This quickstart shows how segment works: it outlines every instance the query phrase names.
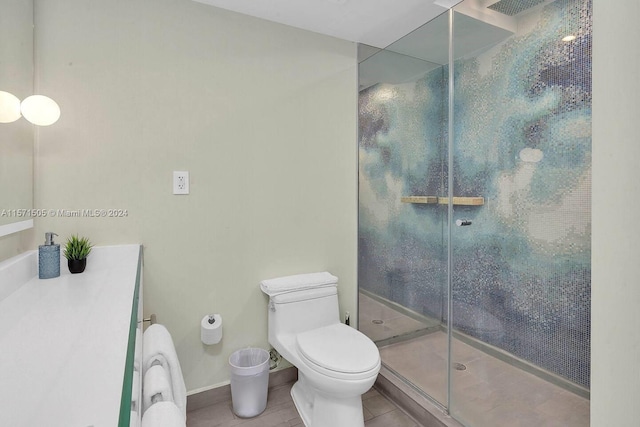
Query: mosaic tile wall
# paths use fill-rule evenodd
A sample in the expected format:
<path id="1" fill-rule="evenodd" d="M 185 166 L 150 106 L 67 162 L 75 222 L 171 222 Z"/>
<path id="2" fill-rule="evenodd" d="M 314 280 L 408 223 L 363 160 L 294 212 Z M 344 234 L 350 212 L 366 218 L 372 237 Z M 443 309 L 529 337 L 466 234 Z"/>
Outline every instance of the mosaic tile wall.
<path id="1" fill-rule="evenodd" d="M 473 226 L 453 228 L 453 315 L 455 328 L 588 388 L 589 384 L 590 344 L 591 104 L 591 0 L 559 0 L 545 6 L 528 32 L 515 35 L 490 50 L 455 63 L 454 130 L 454 196 L 484 196 L 484 206 L 455 206 L 454 218 L 472 219 Z M 446 320 L 447 205 L 424 205 L 401 203 L 402 195 L 447 195 L 447 68 L 433 70 L 417 82 L 398 85 L 378 84 L 359 93 L 360 152 L 359 286 L 428 316 Z M 569 43 L 560 39 L 571 32 L 577 38 Z"/>

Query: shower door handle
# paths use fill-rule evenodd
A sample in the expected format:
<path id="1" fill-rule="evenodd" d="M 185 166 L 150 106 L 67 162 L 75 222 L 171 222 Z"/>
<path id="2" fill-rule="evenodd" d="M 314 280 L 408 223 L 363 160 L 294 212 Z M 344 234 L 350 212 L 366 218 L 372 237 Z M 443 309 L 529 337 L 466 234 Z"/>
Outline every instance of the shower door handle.
<path id="1" fill-rule="evenodd" d="M 467 219 L 459 219 L 455 221 L 457 227 L 458 226 L 467 226 L 472 225 L 472 221 Z"/>

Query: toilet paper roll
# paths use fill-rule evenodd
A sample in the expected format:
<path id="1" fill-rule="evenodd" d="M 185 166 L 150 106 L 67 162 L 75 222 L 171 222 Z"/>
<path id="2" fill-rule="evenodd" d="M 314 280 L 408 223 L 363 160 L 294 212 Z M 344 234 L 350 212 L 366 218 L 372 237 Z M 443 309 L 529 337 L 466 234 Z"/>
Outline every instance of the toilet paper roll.
<path id="1" fill-rule="evenodd" d="M 209 345 L 215 344 L 219 343 L 222 337 L 222 320 L 221 315 L 217 314 L 203 316 L 201 323 L 201 339 L 204 344 Z M 213 317 L 213 323 L 210 323 L 210 318 Z"/>

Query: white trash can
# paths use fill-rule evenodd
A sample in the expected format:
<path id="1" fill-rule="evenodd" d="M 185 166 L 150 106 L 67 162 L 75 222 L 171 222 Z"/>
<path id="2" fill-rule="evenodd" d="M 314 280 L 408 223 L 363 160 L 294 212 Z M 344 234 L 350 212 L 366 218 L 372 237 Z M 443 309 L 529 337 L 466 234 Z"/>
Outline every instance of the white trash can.
<path id="1" fill-rule="evenodd" d="M 231 370 L 231 388 L 233 412 L 238 416 L 244 418 L 254 417 L 265 411 L 268 391 L 269 369 L 269 363 L 270 355 L 266 350 L 257 348 L 246 348 L 233 352 L 229 358 L 229 363 Z"/>

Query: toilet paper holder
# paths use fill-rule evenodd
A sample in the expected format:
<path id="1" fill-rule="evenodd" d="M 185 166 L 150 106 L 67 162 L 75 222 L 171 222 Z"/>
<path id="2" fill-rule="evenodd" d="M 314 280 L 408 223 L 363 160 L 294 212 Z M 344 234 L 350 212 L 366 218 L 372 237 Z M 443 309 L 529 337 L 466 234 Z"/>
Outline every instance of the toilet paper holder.
<path id="1" fill-rule="evenodd" d="M 220 314 L 208 314 L 203 317 L 200 322 L 201 332 L 201 341 L 206 345 L 212 345 L 217 344 L 221 341 L 223 333 L 222 326 L 223 328 L 223 320 Z"/>

